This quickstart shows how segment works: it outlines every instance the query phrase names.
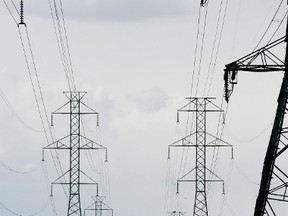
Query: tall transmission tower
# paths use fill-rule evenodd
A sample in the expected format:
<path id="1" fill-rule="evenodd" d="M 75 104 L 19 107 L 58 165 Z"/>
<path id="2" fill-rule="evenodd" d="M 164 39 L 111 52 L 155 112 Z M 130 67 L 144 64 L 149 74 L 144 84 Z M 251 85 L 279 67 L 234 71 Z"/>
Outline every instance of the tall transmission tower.
<path id="1" fill-rule="evenodd" d="M 206 117 L 207 113 L 214 112 L 220 112 L 224 111 L 212 102 L 215 98 L 208 97 L 206 98 L 190 97 L 185 99 L 189 101 L 185 106 L 178 110 L 177 115 L 177 122 L 179 122 L 179 112 L 195 112 L 196 121 L 196 131 L 173 143 L 168 147 L 168 159 L 170 159 L 170 147 L 182 147 L 187 148 L 192 147 L 196 148 L 196 167 L 191 170 L 179 179 L 177 181 L 177 193 L 179 193 L 179 182 L 195 182 L 196 186 L 195 193 L 195 198 L 194 205 L 193 216 L 208 216 L 207 200 L 206 185 L 207 182 L 223 182 L 223 194 L 224 192 L 224 181 L 219 177 L 211 170 L 207 168 L 206 163 L 206 151 L 207 147 L 231 147 L 233 146 L 216 137 L 207 132 Z M 195 178 L 190 178 L 193 172 L 195 172 Z M 210 173 L 211 178 L 207 178 L 207 173 Z M 210 104 L 214 108 L 209 108 Z"/>
<path id="2" fill-rule="evenodd" d="M 288 145 L 287 137 L 288 125 L 286 113 L 288 108 L 287 106 L 288 94 L 288 48 L 287 44 L 288 30 L 288 22 L 287 20 L 286 29 L 286 35 L 279 39 L 229 64 L 227 64 L 224 70 L 225 90 L 225 97 L 227 102 L 228 102 L 233 91 L 235 83 L 237 84 L 238 71 L 261 72 L 273 72 L 277 71 L 284 72 L 284 74 L 277 102 L 277 108 L 272 130 L 265 156 L 260 185 L 254 211 L 254 216 L 273 215 L 277 215 L 277 208 L 279 208 L 275 201 L 278 201 L 278 204 L 288 202 L 288 196 L 287 192 L 288 188 L 288 173 L 287 166 L 283 166 L 281 162 L 285 153 L 287 153 Z M 285 58 L 279 56 L 279 50 L 283 50 L 284 43 L 286 43 Z"/>
<path id="3" fill-rule="evenodd" d="M 69 101 L 52 113 L 51 122 L 53 126 L 53 115 L 59 114 L 70 115 L 70 134 L 66 136 L 61 139 L 50 144 L 43 148 L 43 152 L 48 149 L 65 150 L 69 150 L 70 155 L 69 166 L 70 166 L 68 171 L 54 181 L 52 184 L 68 184 L 69 188 L 69 199 L 67 216 L 82 216 L 80 193 L 80 184 L 91 185 L 96 185 L 96 194 L 98 194 L 98 183 L 86 175 L 81 169 L 81 153 L 80 155 L 81 150 L 93 150 L 104 149 L 106 152 L 106 162 L 107 160 L 107 149 L 103 146 L 81 135 L 81 115 L 98 115 L 98 113 L 89 107 L 80 100 L 85 96 L 86 92 L 78 91 L 68 91 L 63 93 L 68 99 Z M 81 182 L 81 175 L 84 175 L 89 178 L 90 182 Z M 64 180 L 67 174 L 69 178 L 69 182 L 63 182 L 63 178 Z M 68 107 L 68 111 L 64 111 L 66 107 Z M 85 107 L 85 111 L 82 111 L 82 107 Z"/>

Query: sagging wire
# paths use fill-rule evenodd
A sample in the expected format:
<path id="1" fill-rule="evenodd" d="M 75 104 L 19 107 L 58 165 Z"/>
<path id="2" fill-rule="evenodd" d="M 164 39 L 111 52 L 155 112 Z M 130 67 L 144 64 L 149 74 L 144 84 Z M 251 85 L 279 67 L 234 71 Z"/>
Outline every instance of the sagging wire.
<path id="1" fill-rule="evenodd" d="M 103 186 L 103 191 L 105 191 L 105 195 L 108 196 L 109 201 L 110 203 L 108 204 L 111 204 L 110 182 L 109 177 L 109 171 L 108 166 L 105 170 L 105 164 L 108 164 L 107 157 L 107 148 L 105 151 L 105 163 L 103 163 L 102 157 L 98 150 L 97 153 L 98 157 L 98 164 L 100 165 L 99 169 L 95 164 L 90 151 L 85 151 L 85 155 L 87 159 L 89 165 L 92 170 L 96 175 L 100 176 L 100 185 Z M 81 118 L 82 130 L 83 134 L 86 138 L 86 135 L 85 126 L 88 127 L 87 123 L 82 119 Z M 100 143 L 101 143 L 100 136 L 97 136 L 97 142 Z M 98 116 L 100 115 L 97 115 L 97 126 L 98 124 L 98 120 L 99 120 Z"/>
<path id="2" fill-rule="evenodd" d="M 49 121 L 46 106 L 45 104 L 41 86 L 38 74 L 38 70 L 36 66 L 35 59 L 33 52 L 30 38 L 26 24 L 24 21 L 24 18 L 23 1 L 21 0 L 21 7 L 20 12 L 21 18 L 20 16 L 20 21 L 17 26 L 18 26 L 18 30 L 21 41 L 23 51 L 25 58 L 26 63 L 33 91 L 37 106 L 39 114 L 43 128 L 46 138 L 48 145 L 49 141 L 47 132 L 42 115 L 35 87 L 34 85 L 30 67 L 26 50 L 20 28 L 21 25 L 25 27 L 25 30 L 31 58 L 32 62 L 37 85 L 39 92 L 44 112 L 44 114 L 46 118 L 47 127 L 50 134 L 51 142 L 54 142 L 54 139 L 53 134 L 49 125 Z M 61 176 L 63 173 L 62 166 L 57 152 L 55 152 L 56 156 L 57 157 L 53 156 L 52 149 L 51 151 L 52 159 L 58 175 Z M 66 197 L 68 197 L 67 192 L 68 189 L 65 190 L 64 186 L 62 185 L 64 192 L 66 195 Z M 54 158 L 56 158 L 58 163 L 58 167 L 55 162 Z M 63 181 L 62 178 L 61 181 Z"/>
<path id="3" fill-rule="evenodd" d="M 254 52 L 259 46 L 262 41 L 266 35 L 271 26 L 277 15 L 283 3 L 283 0 L 281 0 L 281 1 L 277 8 L 275 13 L 272 18 L 264 33 L 255 47 L 253 51 Z M 271 40 L 271 38 L 268 43 L 266 44 L 269 44 Z M 287 15 L 287 12 L 286 13 Z"/>
<path id="4" fill-rule="evenodd" d="M 62 16 L 62 19 L 65 37 L 64 38 L 63 36 L 61 24 L 58 11 L 58 7 L 56 1 L 54 0 L 48 0 L 50 9 L 50 13 L 53 21 L 53 25 L 59 52 L 62 61 L 62 65 L 65 72 L 66 77 L 69 90 L 76 90 L 76 86 L 75 82 L 74 73 L 72 67 L 72 63 L 69 44 L 68 42 L 68 38 L 67 34 L 65 21 L 63 9 L 62 1 L 60 1 L 60 8 Z M 65 39 L 66 37 L 66 47 L 65 44 Z M 67 51 L 68 55 L 66 53 Z"/>
<path id="5" fill-rule="evenodd" d="M 18 174 L 28 174 L 33 172 L 39 168 L 40 167 L 37 167 L 33 169 L 26 171 L 20 171 L 13 168 L 10 167 L 12 166 L 9 166 L 5 163 L 1 161 L 0 160 L 0 165 L 4 168 L 11 172 Z"/>
<path id="6" fill-rule="evenodd" d="M 284 16 L 279 23 L 279 24 L 275 31 L 272 35 L 270 39 L 268 40 L 267 44 L 269 44 L 272 40 L 276 34 L 279 30 L 284 21 L 288 14 L 288 10 L 286 10 L 286 12 Z"/>
<path id="7" fill-rule="evenodd" d="M 9 208 L 1 202 L 0 201 L 0 206 L 3 206 L 1 207 L 10 213 L 16 216 L 22 216 L 22 215 L 17 213 Z"/>
<path id="8" fill-rule="evenodd" d="M 196 94 L 197 96 L 200 77 L 201 68 L 202 64 L 202 60 L 204 45 L 205 34 L 207 21 L 208 9 L 208 2 L 207 5 L 204 9 L 205 9 L 205 13 L 203 18 L 202 15 L 202 10 L 201 5 L 199 8 L 197 26 L 197 30 L 196 43 L 194 51 L 194 56 L 193 65 L 192 78 L 190 90 L 190 95 L 193 96 L 194 80 L 195 75 L 196 71 L 196 62 L 199 61 L 198 65 L 196 81 L 195 96 Z M 200 34 L 202 34 L 202 36 L 200 39 Z M 200 48 L 199 48 L 198 44 L 200 44 Z M 198 56 L 199 54 L 199 58 Z"/>
<path id="9" fill-rule="evenodd" d="M 37 130 L 28 125 L 20 116 L 15 110 L 9 101 L 1 88 L 0 89 L 0 96 L 7 107 L 10 111 L 13 116 L 22 124 L 27 128 L 31 130 L 31 131 L 38 132 L 45 132 L 42 130 Z"/>
<path id="10" fill-rule="evenodd" d="M 33 66 L 34 68 L 34 72 L 36 79 L 37 85 L 40 95 L 40 97 L 42 104 L 47 125 L 48 125 L 46 129 L 44 120 L 40 106 L 40 102 L 38 101 L 38 97 L 36 92 L 36 88 L 34 83 L 32 74 L 29 62 L 28 57 L 24 43 L 24 40 L 21 33 L 20 26 L 18 26 L 18 30 L 21 42 L 27 68 L 33 92 L 37 107 L 38 113 L 40 117 L 41 123 L 43 128 L 47 143 L 49 144 L 50 143 L 48 133 L 48 131 L 51 139 L 51 143 L 54 142 L 54 138 L 51 129 L 49 125 L 49 120 L 48 118 L 46 106 L 44 102 L 44 99 L 40 82 L 37 69 L 36 66 L 34 55 L 32 51 L 32 48 L 29 35 L 28 32 L 26 24 L 25 27 L 28 43 L 29 48 Z M 56 157 L 52 156 L 54 163 L 56 169 L 59 176 L 63 174 L 62 166 L 57 152 L 56 153 Z M 54 157 L 58 159 L 57 164 L 58 162 L 58 166 L 56 166 L 54 159 Z M 68 189 L 65 190 L 63 185 L 64 192 Z M 67 196 L 67 192 L 65 192 L 66 194 Z"/>
<path id="11" fill-rule="evenodd" d="M 4 3 L 10 15 L 14 21 L 18 28 L 18 31 L 22 47 L 29 76 L 32 88 L 38 111 L 45 136 L 48 143 L 49 143 L 49 141 L 46 129 L 40 108 L 39 102 L 38 99 L 32 77 L 31 69 L 30 68 L 26 50 L 25 47 L 22 35 L 20 30 L 20 26 L 25 26 L 26 30 L 26 34 L 27 36 L 33 63 L 35 71 L 34 71 L 37 75 L 37 71 L 31 45 L 26 24 L 24 21 L 24 8 L 23 1 L 21 1 L 21 14 L 18 11 L 14 3 L 13 4 L 19 16 L 21 15 L 21 18 L 20 22 L 18 23 L 15 18 L 13 14 L 5 0 L 3 0 Z M 52 208 L 55 216 L 57 215 L 56 208 Z M 56 170 L 58 170 L 58 169 L 55 163 L 54 159 L 53 159 Z M 44 107 L 45 112 L 46 111 L 45 104 L 43 103 Z M 41 97 L 42 101 L 43 102 L 44 101 L 43 96 Z M 52 198 L 51 201 L 52 202 L 56 203 L 55 202 Z M 40 84 L 39 79 L 38 82 L 39 86 Z M 51 132 L 51 134 L 53 140 L 53 136 Z M 49 127 L 48 125 L 48 129 L 50 129 Z M 58 161 L 60 164 L 59 160 Z"/>
<path id="12" fill-rule="evenodd" d="M 222 41 L 223 31 L 226 19 L 227 12 L 229 1 L 230 0 L 226 0 L 225 4 L 224 9 L 221 27 L 220 26 L 220 31 L 218 31 L 220 22 L 221 14 L 222 10 L 223 0 L 221 0 L 221 1 L 217 23 L 216 31 L 213 43 L 213 46 L 211 54 L 210 60 L 207 77 L 205 83 L 204 92 L 205 92 L 209 76 L 211 69 L 211 65 L 212 67 L 212 74 L 210 77 L 210 83 L 207 92 L 207 96 L 209 96 L 213 80 L 214 76 L 219 53 L 220 47 Z M 219 34 L 219 38 L 218 41 L 216 41 L 217 37 L 217 33 Z M 216 51 L 217 52 L 214 52 L 216 44 L 217 42 L 217 46 Z M 215 53 L 214 62 L 213 61 L 213 54 Z M 213 67 L 212 65 L 213 63 Z"/>

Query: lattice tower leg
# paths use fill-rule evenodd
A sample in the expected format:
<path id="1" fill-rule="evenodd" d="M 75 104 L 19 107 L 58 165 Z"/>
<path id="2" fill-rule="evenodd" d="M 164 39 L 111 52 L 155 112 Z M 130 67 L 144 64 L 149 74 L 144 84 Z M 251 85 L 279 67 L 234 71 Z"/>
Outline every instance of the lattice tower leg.
<path id="1" fill-rule="evenodd" d="M 206 191 L 206 146 L 205 148 L 206 140 L 206 100 L 204 99 L 197 99 L 196 102 L 196 191 L 195 196 L 194 211 L 193 216 L 208 216 L 207 202 Z"/>
<path id="2" fill-rule="evenodd" d="M 81 97 L 79 92 L 71 92 L 70 95 L 70 168 L 69 172 L 70 174 L 69 197 L 68 212 L 67 216 L 81 216 L 81 212 L 80 191 L 80 101 Z"/>

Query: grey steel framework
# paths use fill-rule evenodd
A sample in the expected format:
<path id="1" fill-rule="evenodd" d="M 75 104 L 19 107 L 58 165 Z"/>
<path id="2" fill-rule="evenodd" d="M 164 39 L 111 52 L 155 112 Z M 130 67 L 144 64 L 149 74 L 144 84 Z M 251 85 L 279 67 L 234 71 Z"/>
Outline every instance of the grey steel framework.
<path id="1" fill-rule="evenodd" d="M 171 211 L 173 212 L 169 212 L 168 216 L 184 216 L 185 214 L 186 213 L 175 211 Z"/>
<path id="2" fill-rule="evenodd" d="M 96 216 L 107 216 L 105 215 L 113 216 L 113 209 L 108 206 L 104 203 L 104 201 L 106 197 L 97 195 L 94 199 L 94 201 L 89 207 L 85 208 L 84 212 L 84 216 L 88 215 L 87 216 L 93 215 Z M 102 214 L 105 212 L 107 212 L 107 214 Z"/>
<path id="3" fill-rule="evenodd" d="M 170 147 L 196 147 L 196 167 L 191 170 L 179 179 L 177 181 L 177 193 L 179 193 L 179 182 L 195 182 L 196 184 L 195 197 L 193 215 L 196 216 L 208 216 L 207 202 L 206 187 L 206 182 L 223 182 L 223 194 L 224 192 L 224 181 L 210 170 L 206 166 L 206 147 L 231 147 L 233 146 L 212 135 L 206 131 L 206 114 L 209 112 L 222 112 L 222 110 L 212 102 L 214 98 L 209 97 L 205 98 L 190 97 L 186 99 L 190 102 L 177 111 L 177 122 L 179 122 L 179 112 L 196 112 L 196 131 L 173 143 L 168 147 L 168 159 L 170 159 Z M 192 172 L 195 172 L 195 179 L 191 179 L 190 176 Z M 207 172 L 214 177 L 207 179 Z M 212 105 L 214 109 L 209 109 L 207 105 Z M 195 140 L 191 139 L 195 136 Z M 193 108 L 190 107 L 193 105 Z"/>
<path id="4" fill-rule="evenodd" d="M 284 75 L 277 102 L 278 102 L 277 109 L 271 134 L 264 161 L 259 191 L 254 210 L 254 216 L 273 215 L 277 215 L 276 205 L 274 205 L 274 201 L 288 202 L 287 190 L 288 188 L 288 176 L 287 167 L 280 162 L 281 157 L 288 147 L 288 136 L 287 138 L 288 129 L 287 118 L 285 121 L 285 115 L 287 111 L 288 81 L 288 52 L 287 43 L 288 29 L 286 26 L 286 36 L 283 37 L 261 48 L 242 58 L 227 65 L 224 70 L 225 90 L 225 97 L 227 102 L 228 102 L 233 91 L 235 83 L 237 85 L 237 79 L 238 71 L 263 72 L 272 72 L 279 71 L 284 72 Z M 277 57 L 278 50 L 276 50 L 277 46 L 283 49 L 284 45 L 286 41 L 286 48 L 285 59 Z"/>
<path id="5" fill-rule="evenodd" d="M 81 170 L 80 161 L 80 150 L 93 150 L 104 149 L 106 152 L 106 161 L 107 159 L 107 149 L 103 146 L 81 135 L 80 127 L 81 123 L 81 115 L 88 114 L 97 115 L 99 114 L 90 108 L 81 101 L 84 96 L 85 96 L 86 92 L 76 91 L 71 91 L 67 92 L 64 92 L 65 96 L 70 100 L 53 113 L 52 112 L 51 122 L 53 126 L 53 115 L 58 114 L 66 114 L 70 116 L 70 134 L 59 140 L 43 148 L 43 150 L 50 149 L 69 150 L 70 154 L 70 167 L 68 171 L 54 181 L 52 184 L 69 184 L 69 196 L 68 211 L 67 216 L 81 216 L 82 214 L 81 208 L 80 189 L 80 184 L 92 185 L 96 185 L 96 194 L 98 194 L 98 183 L 89 177 Z M 84 174 L 89 180 L 89 182 L 82 182 L 80 178 Z M 69 176 L 69 182 L 63 182 L 64 177 L 68 174 Z M 83 106 L 89 111 L 82 112 L 81 108 Z M 69 107 L 69 111 L 62 110 L 67 106 Z M 70 144 L 66 144 L 66 140 L 68 140 Z"/>

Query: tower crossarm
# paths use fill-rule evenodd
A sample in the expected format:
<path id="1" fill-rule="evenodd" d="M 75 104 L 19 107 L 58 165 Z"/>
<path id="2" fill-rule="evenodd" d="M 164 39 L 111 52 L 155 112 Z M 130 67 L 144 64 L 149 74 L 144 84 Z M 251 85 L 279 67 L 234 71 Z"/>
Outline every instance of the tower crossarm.
<path id="1" fill-rule="evenodd" d="M 111 214 L 111 216 L 113 216 L 113 209 L 110 207 L 105 203 L 104 204 L 105 196 L 101 196 L 97 195 L 98 196 L 93 197 L 94 201 L 93 203 L 86 208 L 85 208 L 84 212 L 84 216 L 87 211 L 91 211 L 95 212 L 95 215 L 98 216 L 98 215 L 101 216 L 103 215 L 103 211 L 110 212 Z"/>
<path id="2" fill-rule="evenodd" d="M 108 149 L 102 145 L 97 143 L 90 139 L 84 136 L 80 135 L 80 137 L 81 137 L 83 141 L 82 140 L 82 144 L 80 148 L 81 149 L 92 149 L 90 150 L 96 149 L 94 150 L 101 149 L 106 149 L 104 150 Z"/>
<path id="3" fill-rule="evenodd" d="M 68 139 L 69 137 L 69 135 L 66 136 L 50 144 L 43 148 L 44 149 L 70 149 L 70 146 L 66 144 L 65 143 L 65 139 Z"/>
<path id="4" fill-rule="evenodd" d="M 191 175 L 196 171 L 196 167 L 189 171 L 177 180 L 177 195 L 179 192 L 179 183 L 184 182 L 197 182 L 197 179 L 195 178 L 191 178 Z M 205 168 L 205 169 L 208 175 L 209 173 L 209 178 L 206 178 L 202 181 L 207 182 L 222 182 L 223 188 L 223 194 L 225 194 L 225 191 L 224 180 L 222 179 L 212 171 L 206 167 Z"/>
<path id="5" fill-rule="evenodd" d="M 82 144 L 79 148 L 79 150 L 105 150 L 105 159 L 106 163 L 108 159 L 107 157 L 108 151 L 107 153 L 107 148 L 102 145 L 97 143 L 90 139 L 84 136 L 80 135 L 79 135 L 82 139 Z M 66 150 L 71 149 L 71 147 L 70 145 L 65 143 L 66 142 L 65 140 L 69 141 L 70 135 L 68 135 L 48 145 L 42 149 L 42 161 L 44 161 L 44 150 L 53 149 L 62 150 Z"/>
<path id="6" fill-rule="evenodd" d="M 284 43 L 286 39 L 286 35 L 277 40 L 257 50 L 256 50 L 249 54 L 233 62 L 226 65 L 224 71 L 224 79 L 225 85 L 224 83 L 225 93 L 225 100 L 228 102 L 234 88 L 234 85 L 237 84 L 237 77 L 239 71 L 248 72 L 270 72 L 285 71 L 285 63 L 283 59 L 278 58 L 276 54 L 278 50 L 275 49 Z"/>
<path id="7" fill-rule="evenodd" d="M 169 148 L 173 147 L 184 148 L 197 147 L 197 145 L 193 142 L 191 141 L 195 133 L 192 133 L 174 142 L 168 146 L 168 159 L 171 159 L 171 149 Z M 225 141 L 211 134 L 206 131 L 206 135 L 208 135 L 208 137 L 212 138 L 211 140 L 207 139 L 207 140 L 210 140 L 202 146 L 206 147 L 230 147 L 231 149 L 231 158 L 233 158 L 233 145 L 232 145 Z"/>

